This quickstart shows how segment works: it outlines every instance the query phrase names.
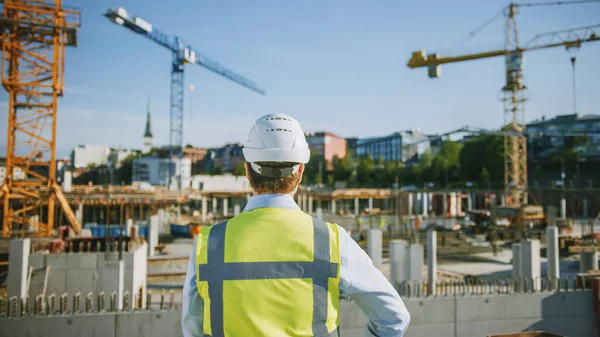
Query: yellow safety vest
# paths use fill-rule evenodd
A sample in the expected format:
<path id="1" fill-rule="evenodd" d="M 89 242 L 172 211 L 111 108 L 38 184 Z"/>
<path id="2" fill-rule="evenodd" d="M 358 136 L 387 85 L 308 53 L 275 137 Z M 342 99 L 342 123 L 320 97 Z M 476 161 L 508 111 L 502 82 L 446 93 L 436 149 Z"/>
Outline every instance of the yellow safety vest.
<path id="1" fill-rule="evenodd" d="M 204 299 L 204 335 L 213 337 L 234 336 L 336 336 L 339 322 L 339 295 L 340 259 L 339 236 L 337 226 L 311 217 L 301 211 L 278 208 L 262 208 L 245 212 L 223 223 L 210 227 L 204 226 L 198 238 L 196 252 L 197 273 L 196 279 L 199 295 Z"/>

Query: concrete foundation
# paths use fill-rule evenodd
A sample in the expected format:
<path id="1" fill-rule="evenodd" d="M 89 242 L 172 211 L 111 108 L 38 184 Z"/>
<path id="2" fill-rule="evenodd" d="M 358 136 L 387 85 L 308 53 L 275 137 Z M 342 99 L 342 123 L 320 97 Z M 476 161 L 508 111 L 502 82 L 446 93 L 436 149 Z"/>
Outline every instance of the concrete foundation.
<path id="1" fill-rule="evenodd" d="M 409 280 L 409 273 L 410 259 L 408 247 L 409 247 L 407 242 L 402 240 L 392 240 L 389 245 L 390 263 L 390 282 L 395 286 L 404 281 Z"/>
<path id="2" fill-rule="evenodd" d="M 512 278 L 516 280 L 522 277 L 521 264 L 521 244 L 515 243 L 512 246 L 512 267 L 513 265 L 512 272 Z"/>
<path id="3" fill-rule="evenodd" d="M 437 273 L 437 232 L 434 230 L 429 230 L 427 233 L 427 254 L 428 276 L 428 285 L 429 295 L 436 295 Z"/>
<path id="4" fill-rule="evenodd" d="M 592 291 L 581 292 L 521 294 L 517 296 L 490 295 L 486 296 L 410 298 L 402 299 L 411 315 L 411 321 L 404 337 L 434 336 L 453 337 L 475 337 L 529 331 L 543 331 L 563 336 L 584 337 L 595 335 Z M 25 316 L 14 318 L 0 318 L 0 335 L 16 337 L 47 336 L 49 331 L 56 332 L 65 337 L 93 336 L 112 337 L 160 337 L 165 336 L 182 337 L 181 322 L 181 310 L 160 310 L 154 309 L 150 311 L 118 312 L 79 314 Z M 367 319 L 355 303 L 340 301 L 340 335 L 344 337 L 363 337 L 366 333 Z"/>
<path id="5" fill-rule="evenodd" d="M 34 298 L 45 291 L 46 295 L 55 294 L 59 296 L 66 292 L 72 294 L 79 292 L 85 296 L 90 292 L 98 293 L 102 291 L 109 295 L 113 291 L 127 291 L 132 297 L 137 294 L 146 292 L 147 259 L 147 244 L 142 244 L 132 252 L 124 252 L 121 261 L 118 260 L 118 253 L 79 253 L 57 254 L 33 254 L 28 258 L 33 270 L 28 294 L 30 298 Z M 141 301 L 145 304 L 146 298 L 142 296 Z"/>
<path id="6" fill-rule="evenodd" d="M 559 234 L 558 227 L 554 226 L 550 226 L 546 228 L 547 238 L 547 256 L 548 264 L 547 273 L 547 277 L 555 279 L 560 279 L 559 258 L 559 251 L 558 240 Z"/>
<path id="7" fill-rule="evenodd" d="M 323 212 L 322 208 L 318 207 L 320 208 L 317 208 L 316 213 L 316 218 L 322 220 L 323 218 Z"/>
<path id="8" fill-rule="evenodd" d="M 527 240 L 521 242 L 521 269 L 523 278 L 529 280 L 533 280 L 533 290 L 536 291 L 540 290 L 541 286 L 541 269 L 540 248 L 540 244 L 539 240 Z"/>
<path id="9" fill-rule="evenodd" d="M 590 251 L 586 252 L 581 252 L 580 255 L 580 273 L 586 273 L 590 271 L 591 270 L 598 270 L 598 252 L 594 251 Z"/>
<path id="10" fill-rule="evenodd" d="M 155 248 L 157 247 L 158 243 L 159 232 L 158 231 L 158 216 L 154 215 L 150 217 L 150 222 L 148 228 L 148 256 L 152 257 L 155 256 Z"/>
<path id="11" fill-rule="evenodd" d="M 15 296 L 20 297 L 26 297 L 28 290 L 29 261 L 30 251 L 30 239 L 14 239 L 10 241 L 9 248 L 9 261 L 8 270 L 7 291 L 9 297 Z"/>
<path id="12" fill-rule="evenodd" d="M 367 252 L 376 268 L 381 269 L 382 265 L 382 231 L 379 229 L 369 229 L 368 234 L 367 248 Z"/>
<path id="13" fill-rule="evenodd" d="M 201 199 L 201 220 L 204 221 L 206 220 L 208 211 L 207 208 L 208 207 L 207 203 L 207 198 L 203 196 Z"/>
<path id="14" fill-rule="evenodd" d="M 72 190 L 72 172 L 67 170 L 65 170 L 64 173 L 64 180 L 62 184 L 63 190 L 65 192 L 71 192 Z"/>

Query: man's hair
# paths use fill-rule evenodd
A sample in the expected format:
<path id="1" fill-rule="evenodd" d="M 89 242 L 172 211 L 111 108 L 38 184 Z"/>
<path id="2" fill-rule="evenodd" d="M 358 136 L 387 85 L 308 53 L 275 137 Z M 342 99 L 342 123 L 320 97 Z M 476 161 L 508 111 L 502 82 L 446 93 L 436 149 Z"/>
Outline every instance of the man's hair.
<path id="1" fill-rule="evenodd" d="M 292 175 L 280 178 L 272 178 L 260 175 L 259 173 L 255 172 L 249 162 L 248 164 L 250 183 L 255 192 L 259 194 L 288 194 L 294 191 L 294 190 L 300 181 L 300 174 L 298 171 Z M 266 162 L 256 162 L 256 164 L 262 167 L 268 167 L 281 168 L 290 167 L 298 163 L 288 163 Z"/>

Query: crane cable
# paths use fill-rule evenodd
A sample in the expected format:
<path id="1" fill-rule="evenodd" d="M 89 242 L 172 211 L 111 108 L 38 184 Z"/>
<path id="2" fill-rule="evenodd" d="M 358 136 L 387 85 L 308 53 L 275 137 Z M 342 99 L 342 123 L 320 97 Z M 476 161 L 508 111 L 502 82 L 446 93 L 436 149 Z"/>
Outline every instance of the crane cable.
<path id="1" fill-rule="evenodd" d="M 468 33 L 468 35 L 464 38 L 460 40 L 456 43 L 450 47 L 447 48 L 439 52 L 445 52 L 455 48 L 463 44 L 474 37 L 493 22 L 504 14 L 506 8 L 502 8 L 499 12 L 485 22 Z"/>
<path id="2" fill-rule="evenodd" d="M 439 52 L 446 52 L 451 50 L 463 44 L 474 37 L 498 18 L 506 13 L 508 6 L 502 8 L 499 12 L 492 17 L 481 25 L 470 31 L 466 37 L 460 40 L 455 44 Z M 600 3 L 600 0 L 577 0 L 573 1 L 562 1 L 550 2 L 528 3 L 515 3 L 515 5 L 525 7 L 549 6 L 558 5 L 570 5 L 577 4 L 596 3 Z"/>
<path id="3" fill-rule="evenodd" d="M 551 2 L 529 3 L 516 3 L 514 4 L 518 6 L 529 7 L 544 6 L 565 5 L 581 4 L 590 3 L 596 3 L 600 2 L 600 0 L 577 0 L 575 1 L 561 1 Z"/>

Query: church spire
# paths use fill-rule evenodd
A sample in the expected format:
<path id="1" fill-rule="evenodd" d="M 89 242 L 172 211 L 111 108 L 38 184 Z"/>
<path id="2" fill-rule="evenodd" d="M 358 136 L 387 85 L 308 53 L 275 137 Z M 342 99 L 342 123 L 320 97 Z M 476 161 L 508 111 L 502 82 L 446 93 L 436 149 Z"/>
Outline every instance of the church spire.
<path id="1" fill-rule="evenodd" d="M 150 100 L 148 100 L 147 113 L 146 127 L 145 129 L 144 138 L 151 138 L 153 137 L 151 129 L 151 119 L 150 104 Z"/>
<path id="2" fill-rule="evenodd" d="M 152 141 L 153 137 L 151 127 L 151 120 L 150 103 L 150 99 L 148 99 L 146 126 L 143 138 L 143 142 L 142 153 L 146 154 L 150 152 L 152 148 Z"/>

